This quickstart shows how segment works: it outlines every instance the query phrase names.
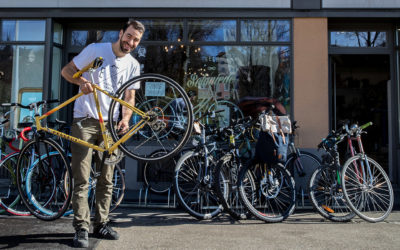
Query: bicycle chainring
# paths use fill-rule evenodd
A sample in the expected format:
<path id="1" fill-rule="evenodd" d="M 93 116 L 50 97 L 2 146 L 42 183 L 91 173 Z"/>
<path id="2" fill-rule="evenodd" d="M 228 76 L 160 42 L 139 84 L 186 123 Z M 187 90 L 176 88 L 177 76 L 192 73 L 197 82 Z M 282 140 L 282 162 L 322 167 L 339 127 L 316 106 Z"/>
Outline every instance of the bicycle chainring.
<path id="1" fill-rule="evenodd" d="M 125 157 L 124 153 L 118 148 L 111 153 L 111 155 L 105 159 L 104 163 L 108 165 L 114 165 L 118 163 Z M 98 156 L 100 160 L 101 160 L 103 156 L 103 152 L 99 151 L 97 151 Z M 105 141 L 101 142 L 99 146 L 104 148 L 104 142 Z"/>

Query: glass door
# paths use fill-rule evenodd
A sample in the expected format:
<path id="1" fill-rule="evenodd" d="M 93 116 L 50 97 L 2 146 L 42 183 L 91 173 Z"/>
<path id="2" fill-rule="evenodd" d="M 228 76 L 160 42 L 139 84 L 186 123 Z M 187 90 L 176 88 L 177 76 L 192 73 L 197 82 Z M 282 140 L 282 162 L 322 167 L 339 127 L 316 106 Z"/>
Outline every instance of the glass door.
<path id="1" fill-rule="evenodd" d="M 361 125 L 372 120 L 373 126 L 365 130 L 369 133 L 363 135 L 364 148 L 370 157 L 378 161 L 388 173 L 389 146 L 388 133 L 389 129 L 388 118 L 388 106 L 389 100 L 388 96 L 390 89 L 390 55 L 366 55 L 340 54 L 338 55 L 331 55 L 331 62 L 332 82 L 331 86 L 332 100 L 332 127 L 334 130 L 340 121 L 348 119 L 352 123 L 357 122 Z"/>

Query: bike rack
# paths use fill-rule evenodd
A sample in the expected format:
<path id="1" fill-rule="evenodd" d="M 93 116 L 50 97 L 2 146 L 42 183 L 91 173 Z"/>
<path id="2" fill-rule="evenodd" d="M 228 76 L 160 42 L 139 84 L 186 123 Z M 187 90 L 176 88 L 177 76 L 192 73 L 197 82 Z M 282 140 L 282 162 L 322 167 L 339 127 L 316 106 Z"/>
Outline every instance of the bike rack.
<path id="1" fill-rule="evenodd" d="M 160 208 L 176 208 L 176 196 L 174 192 L 172 191 L 172 187 L 168 189 L 166 200 L 165 202 L 161 202 L 157 201 L 157 203 L 153 202 L 152 201 L 152 194 L 150 190 L 149 186 L 144 186 L 139 189 L 139 194 L 137 206 L 139 207 Z M 160 196 L 162 196 L 161 193 Z"/>

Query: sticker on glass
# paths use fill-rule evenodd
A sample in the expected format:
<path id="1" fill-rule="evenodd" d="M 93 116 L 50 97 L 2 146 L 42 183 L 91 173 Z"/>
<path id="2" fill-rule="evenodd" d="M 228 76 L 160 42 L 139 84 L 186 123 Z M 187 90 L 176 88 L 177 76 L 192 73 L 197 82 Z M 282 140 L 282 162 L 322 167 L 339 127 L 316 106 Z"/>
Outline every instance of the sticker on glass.
<path id="1" fill-rule="evenodd" d="M 163 82 L 146 82 L 145 93 L 146 96 L 165 96 L 165 83 Z"/>

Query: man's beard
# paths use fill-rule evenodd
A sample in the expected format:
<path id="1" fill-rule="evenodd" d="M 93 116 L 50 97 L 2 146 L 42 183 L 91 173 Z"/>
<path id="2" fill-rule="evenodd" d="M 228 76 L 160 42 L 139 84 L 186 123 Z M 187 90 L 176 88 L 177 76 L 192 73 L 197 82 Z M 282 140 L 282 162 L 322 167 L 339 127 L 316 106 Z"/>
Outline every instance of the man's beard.
<path id="1" fill-rule="evenodd" d="M 124 41 L 120 40 L 120 48 L 123 53 L 128 54 L 132 51 L 134 50 L 132 49 L 128 50 L 124 49 L 123 42 Z"/>

